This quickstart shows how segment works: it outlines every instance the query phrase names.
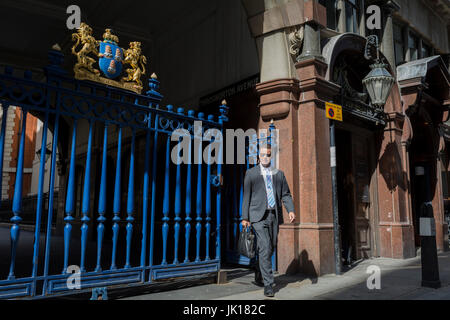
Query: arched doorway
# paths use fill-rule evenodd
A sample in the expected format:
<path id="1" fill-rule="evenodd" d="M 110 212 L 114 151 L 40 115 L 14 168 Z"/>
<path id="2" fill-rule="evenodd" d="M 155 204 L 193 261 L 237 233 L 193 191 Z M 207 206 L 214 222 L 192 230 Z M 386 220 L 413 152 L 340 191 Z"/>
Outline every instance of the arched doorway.
<path id="1" fill-rule="evenodd" d="M 358 35 L 347 33 L 328 39 L 322 51 L 328 65 L 326 79 L 340 85 L 341 89 L 334 102 L 343 105 L 344 122 L 336 124 L 336 146 L 340 227 L 343 256 L 346 262 L 379 256 L 397 258 L 407 258 L 413 256 L 413 228 L 409 216 L 407 171 L 408 166 L 401 142 L 405 118 L 398 86 L 394 85 L 383 110 L 378 110 L 372 106 L 362 83 L 363 78 L 369 73 L 372 62 L 364 58 L 366 39 Z M 387 70 L 393 75 L 392 67 L 388 65 Z M 386 60 L 381 53 L 382 60 Z"/>
<path id="2" fill-rule="evenodd" d="M 378 202 L 376 169 L 380 146 L 379 142 L 385 123 L 383 115 L 370 105 L 369 97 L 362 83 L 363 78 L 370 72 L 370 63 L 364 56 L 365 39 L 355 34 L 344 34 L 330 39 L 324 48 L 324 55 L 329 65 L 326 79 L 339 85 L 341 89 L 338 95 L 334 97 L 334 103 L 342 105 L 344 113 L 344 121 L 336 124 L 336 144 L 338 207 L 342 256 L 344 264 L 351 265 L 357 260 L 378 256 L 377 244 Z"/>

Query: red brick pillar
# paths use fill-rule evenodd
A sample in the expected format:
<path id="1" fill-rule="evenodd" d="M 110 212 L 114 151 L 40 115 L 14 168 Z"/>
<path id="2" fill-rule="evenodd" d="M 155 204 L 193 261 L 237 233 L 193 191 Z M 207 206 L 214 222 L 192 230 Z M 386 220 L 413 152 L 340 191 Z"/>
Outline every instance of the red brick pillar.
<path id="1" fill-rule="evenodd" d="M 314 57 L 308 59 L 304 59 L 296 64 L 297 73 L 300 80 L 300 96 L 298 114 L 298 159 L 299 173 L 296 178 L 300 181 L 299 187 L 300 201 L 300 231 L 299 235 L 300 247 L 299 267 L 301 271 L 311 275 L 321 275 L 334 272 L 334 246 L 331 175 L 330 160 L 329 120 L 325 116 L 324 102 L 327 101 L 339 91 L 339 86 L 324 80 L 327 66 L 320 58 Z"/>
<path id="2" fill-rule="evenodd" d="M 378 193 L 378 208 L 379 252 L 381 257 L 397 258 L 402 259 L 415 257 L 414 231 L 410 204 L 409 175 L 409 164 L 405 150 L 405 143 L 406 141 L 403 130 L 405 122 L 405 115 L 400 111 L 401 107 L 400 94 L 397 86 L 393 86 L 392 93 L 387 102 L 385 108 L 388 122 L 381 138 L 381 143 L 377 167 Z"/>

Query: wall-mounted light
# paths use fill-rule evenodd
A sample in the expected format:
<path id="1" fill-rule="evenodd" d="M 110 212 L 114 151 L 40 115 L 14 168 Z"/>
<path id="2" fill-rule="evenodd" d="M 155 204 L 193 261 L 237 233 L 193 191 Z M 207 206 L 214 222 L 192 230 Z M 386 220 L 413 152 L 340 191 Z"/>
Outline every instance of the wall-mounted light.
<path id="1" fill-rule="evenodd" d="M 379 109 L 383 110 L 385 104 L 388 98 L 395 81 L 394 77 L 387 71 L 387 64 L 382 62 L 379 55 L 379 47 L 378 38 L 376 35 L 372 35 L 367 38 L 365 53 L 365 58 L 368 60 L 374 60 L 372 49 L 376 50 L 375 64 L 370 65 L 371 71 L 362 81 L 367 90 L 371 100 L 372 105 Z"/>

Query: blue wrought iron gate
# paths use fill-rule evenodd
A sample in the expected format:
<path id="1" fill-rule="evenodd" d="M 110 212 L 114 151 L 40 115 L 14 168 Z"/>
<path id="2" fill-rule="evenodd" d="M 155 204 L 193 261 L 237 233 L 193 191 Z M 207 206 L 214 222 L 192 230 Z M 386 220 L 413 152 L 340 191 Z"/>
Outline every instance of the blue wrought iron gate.
<path id="1" fill-rule="evenodd" d="M 45 68 L 46 82 L 37 82 L 29 70 L 22 77 L 10 67 L 0 70 L 0 101 L 2 112 L 0 139 L 0 173 L 3 169 L 7 112 L 14 106 L 21 114 L 21 129 L 14 188 L 14 194 L 9 230 L 10 252 L 1 251 L 2 261 L 8 261 L 8 267 L 0 270 L 0 298 L 41 297 L 57 294 L 70 294 L 98 287 L 118 285 L 141 285 L 162 279 L 214 272 L 220 270 L 221 252 L 221 188 L 222 164 L 175 164 L 171 161 L 172 151 L 179 141 L 172 141 L 172 132 L 178 128 L 184 128 L 191 134 L 189 142 L 201 138 L 194 130 L 194 121 L 202 121 L 201 137 L 206 129 L 216 128 L 221 131 L 227 118 L 227 105 L 220 105 L 218 117 L 183 110 L 160 106 L 159 81 L 155 78 L 149 79 L 149 91 L 143 95 L 68 77 L 61 67 L 64 58 L 61 52 L 52 49 L 49 53 L 50 65 Z M 21 230 L 25 148 L 27 118 L 29 114 L 39 118 L 43 123 L 37 203 L 33 234 Z M 52 133 L 50 172 L 45 174 L 47 131 Z M 73 265 L 80 269 L 80 288 L 70 289 L 67 283 L 75 275 Z M 59 201 L 55 203 L 56 174 L 60 174 Z M 49 179 L 49 196 L 44 198 L 43 191 L 44 179 Z M 55 213 L 61 223 L 55 225 L 61 229 L 54 231 Z M 189 143 L 189 152 L 191 156 L 194 143 Z"/>

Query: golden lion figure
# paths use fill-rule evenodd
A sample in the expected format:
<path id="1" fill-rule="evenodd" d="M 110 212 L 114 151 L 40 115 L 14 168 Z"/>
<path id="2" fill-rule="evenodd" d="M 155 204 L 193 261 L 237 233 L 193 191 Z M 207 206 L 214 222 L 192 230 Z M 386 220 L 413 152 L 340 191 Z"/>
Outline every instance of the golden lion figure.
<path id="1" fill-rule="evenodd" d="M 98 57 L 99 53 L 97 49 L 99 45 L 98 41 L 92 36 L 93 29 L 83 22 L 78 29 L 76 33 L 72 34 L 72 40 L 76 42 L 72 49 L 72 53 L 77 56 L 77 62 L 74 67 L 75 74 L 81 73 L 81 69 L 86 69 L 96 74 L 96 75 L 100 74 L 100 71 L 94 68 L 93 65 L 97 61 L 87 55 L 91 54 L 91 53 Z M 77 52 L 75 50 L 79 45 L 81 41 L 82 48 Z"/>
<path id="2" fill-rule="evenodd" d="M 127 76 L 123 77 L 122 81 L 132 82 L 136 82 L 137 86 L 142 87 L 141 76 L 146 74 L 145 65 L 147 62 L 146 57 L 141 54 L 141 42 L 130 42 L 130 48 L 124 52 L 125 59 L 123 60 L 124 64 L 128 64 L 132 67 L 126 70 Z"/>

